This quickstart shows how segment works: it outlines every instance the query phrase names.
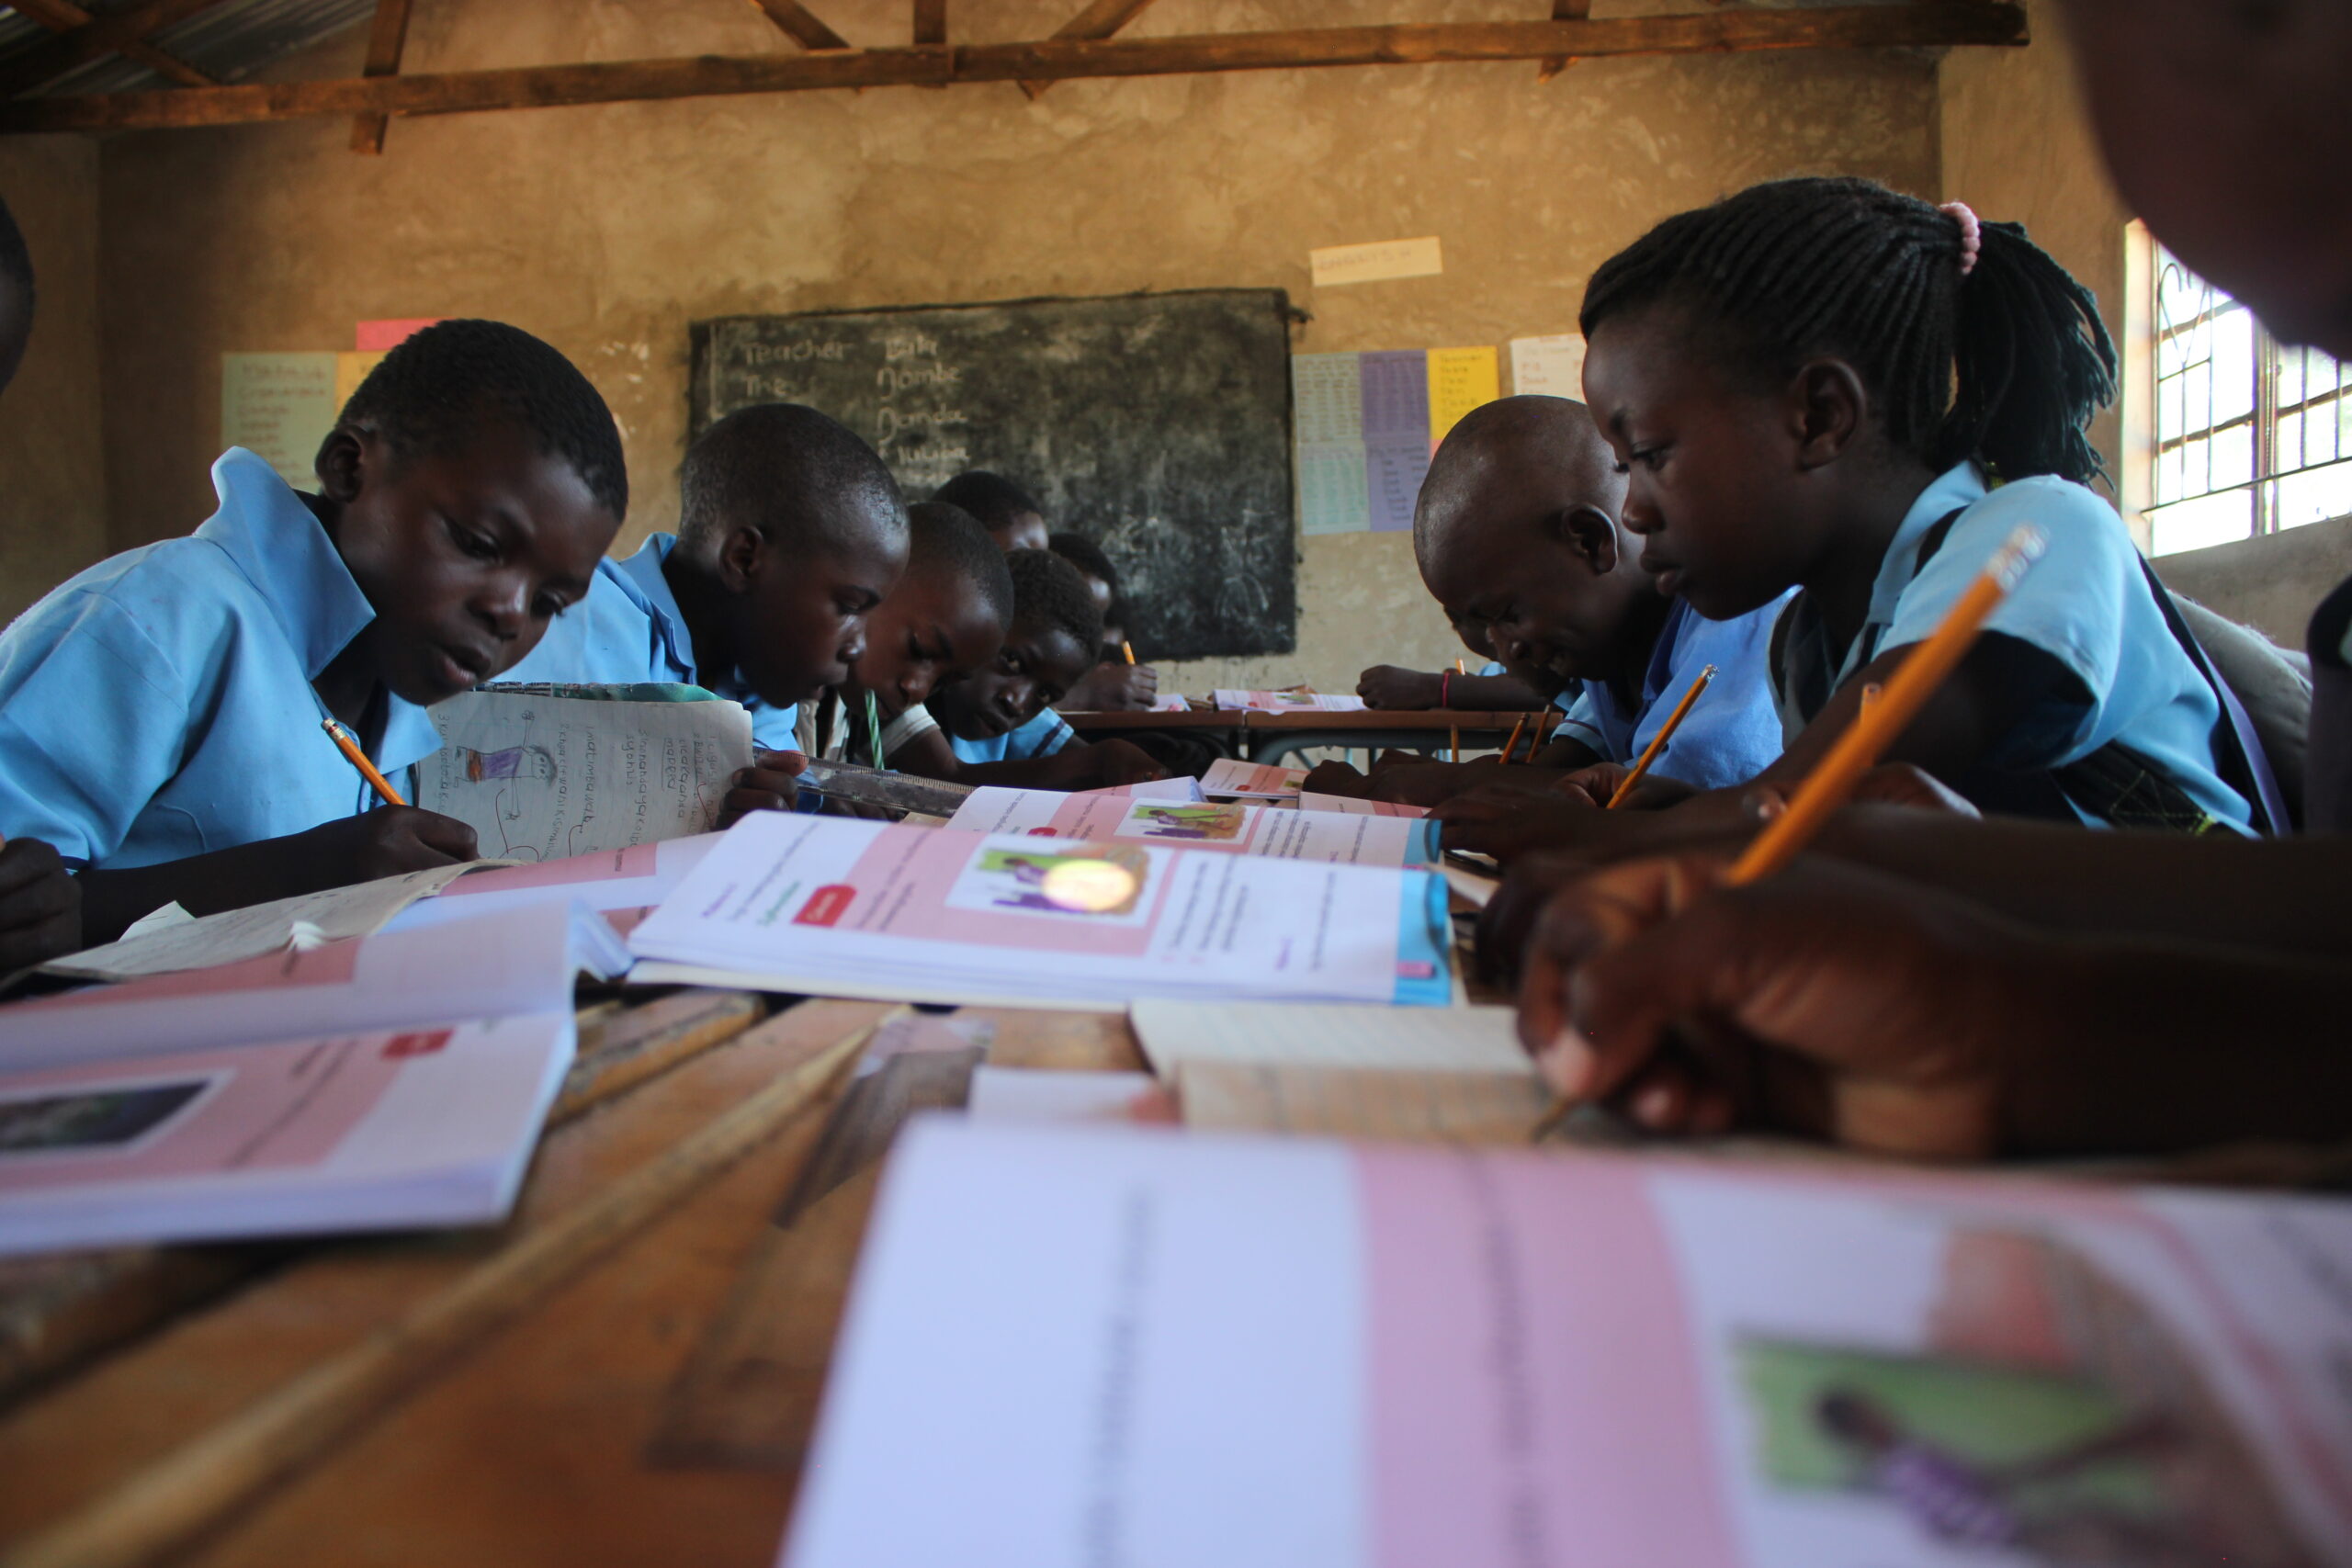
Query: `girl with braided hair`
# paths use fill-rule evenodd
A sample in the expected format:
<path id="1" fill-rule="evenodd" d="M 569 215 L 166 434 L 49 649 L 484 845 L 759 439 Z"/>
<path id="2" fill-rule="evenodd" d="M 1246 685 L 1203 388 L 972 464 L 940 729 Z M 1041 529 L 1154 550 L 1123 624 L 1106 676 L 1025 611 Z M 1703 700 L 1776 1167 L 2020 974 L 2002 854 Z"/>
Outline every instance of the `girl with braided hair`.
<path id="1" fill-rule="evenodd" d="M 1854 718 L 1864 685 L 1887 679 L 2021 523 L 2038 525 L 2046 547 L 1952 677 L 1890 750 L 1986 813 L 2189 832 L 2248 832 L 2262 767 L 2229 720 L 2227 694 L 2111 506 L 2086 487 L 2100 474 L 2085 426 L 2113 393 L 2115 354 L 2091 294 L 2014 225 L 1982 222 L 1964 206 L 1939 208 L 1858 178 L 1798 178 L 1762 185 L 1663 222 L 1594 274 L 1583 306 L 1587 401 L 1630 481 L 1623 516 L 1658 586 L 1713 620 L 1745 615 L 1798 588 L 1774 629 L 1769 665 L 1787 749 L 1753 784 L 1792 789 Z M 1561 845 L 1603 860 L 1739 818 L 1739 789 L 1670 804 L 1669 823 L 1470 796 L 1443 807 L 1448 846 L 1498 854 Z"/>
<path id="2" fill-rule="evenodd" d="M 1986 811 L 2190 831 L 2249 827 L 2251 778 L 2235 778 L 2222 697 L 2113 509 L 2086 488 L 2101 468 L 2084 430 L 2114 390 L 2115 354 L 2091 294 L 2013 224 L 1982 222 L 1964 206 L 1938 207 L 1857 178 L 1803 178 L 1766 184 L 1664 222 L 1595 273 L 1583 307 L 1589 401 L 1630 479 L 1624 525 L 1645 537 L 1643 565 L 1708 617 L 1738 615 L 1800 588 L 1775 631 L 1771 670 L 1789 750 L 1766 779 L 1792 784 L 1850 721 L 1864 683 L 1884 679 L 1910 645 L 1925 638 L 2011 531 L 2030 521 L 2046 536 L 2046 552 L 1987 624 L 1986 635 L 1895 750 Z"/>

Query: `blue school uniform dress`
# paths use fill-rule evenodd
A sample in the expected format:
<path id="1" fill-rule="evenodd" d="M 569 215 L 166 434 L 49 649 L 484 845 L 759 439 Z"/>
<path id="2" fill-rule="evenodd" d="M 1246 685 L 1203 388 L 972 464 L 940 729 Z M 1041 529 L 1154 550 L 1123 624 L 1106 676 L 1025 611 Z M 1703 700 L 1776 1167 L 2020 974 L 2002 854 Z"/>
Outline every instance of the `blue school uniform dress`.
<path id="1" fill-rule="evenodd" d="M 1937 479 L 1914 503 L 1884 554 L 1863 628 L 1851 648 L 1834 649 L 1817 614 L 1802 593 L 1787 609 L 1774 636 L 1773 675 L 1786 736 L 1793 739 L 1844 682 L 1882 653 L 1925 640 L 2019 524 L 2032 523 L 2044 534 L 2045 551 L 1985 622 L 1985 629 L 2027 642 L 2064 665 L 2084 692 L 2041 704 L 1965 774 L 1945 781 L 1984 810 L 2090 823 L 2198 831 L 2215 827 L 2245 831 L 2252 819 L 2247 800 L 2222 777 L 2215 736 L 2223 717 L 2219 697 L 2169 627 L 2135 547 L 2117 513 L 2086 488 L 2049 475 L 2015 481 L 1990 492 L 1975 466 L 1965 462 Z"/>
<path id="2" fill-rule="evenodd" d="M 82 572 L 40 600 L 0 634 L 0 833 L 48 840 L 70 863 L 116 869 L 150 865 L 304 831 L 379 805 L 368 785 L 320 727 L 326 713 L 309 682 L 375 618 L 372 608 L 310 508 L 259 457 L 233 447 L 211 469 L 220 506 L 193 535 L 130 550 Z M 424 709 L 390 696 L 381 736 L 359 738 L 380 769 L 413 793 L 412 766 L 441 744 Z"/>
<path id="3" fill-rule="evenodd" d="M 1075 737 L 1073 729 L 1050 707 L 1026 723 L 1001 735 L 976 741 L 950 734 L 950 746 L 958 760 L 967 764 L 1027 760 L 1053 755 L 1066 748 Z"/>
<path id="4" fill-rule="evenodd" d="M 1786 600 L 1726 621 L 1710 621 L 1678 598 L 1671 603 L 1634 702 L 1629 706 L 1603 682 L 1582 682 L 1556 700 L 1568 711 L 1554 736 L 1577 740 L 1609 761 L 1630 765 L 1648 747 L 1702 671 L 1712 663 L 1717 672 L 1650 770 L 1701 789 L 1724 788 L 1749 781 L 1780 757 L 1784 744 L 1769 676 L 1768 659 L 1773 624 Z"/>
<path id="5" fill-rule="evenodd" d="M 751 715 L 755 745 L 767 750 L 797 750 L 797 704 L 779 708 L 764 702 L 732 671 L 721 675 L 696 670 L 691 634 L 662 568 L 677 543 L 676 535 L 656 533 L 630 558 L 603 559 L 586 597 L 552 620 L 537 649 L 498 680 L 503 682 L 534 682 L 615 684 L 654 682 L 694 684 L 744 705 Z"/>

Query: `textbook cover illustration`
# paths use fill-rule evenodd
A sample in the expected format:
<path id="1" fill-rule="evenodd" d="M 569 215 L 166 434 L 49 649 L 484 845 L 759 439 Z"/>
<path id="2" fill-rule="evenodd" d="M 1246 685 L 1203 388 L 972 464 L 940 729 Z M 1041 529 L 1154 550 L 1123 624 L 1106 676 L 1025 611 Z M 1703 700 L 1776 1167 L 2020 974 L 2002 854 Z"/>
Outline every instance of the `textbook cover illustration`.
<path id="1" fill-rule="evenodd" d="M 757 812 L 732 828 L 630 936 L 643 983 L 718 983 L 718 976 L 815 995 L 1038 1005 L 1123 1005 L 1143 996 L 1443 1004 L 1451 998 L 1450 933 L 1442 881 L 1427 871 L 1246 854 L 1144 831 L 1126 838 L 973 832 Z M 1107 797 L 1047 796 L 1067 809 L 1102 813 L 1113 823 L 1167 804 Z M 1419 824 L 1331 817 L 1337 827 L 1408 829 Z"/>
<path id="2" fill-rule="evenodd" d="M 933 1119 L 910 1129 L 885 1176 L 785 1561 L 786 1568 L 890 1568 L 950 1560 L 1063 1568 L 1148 1557 L 1237 1568 L 1436 1563 L 1469 1568 L 1659 1563 L 1682 1568 L 2307 1568 L 2352 1562 L 2352 1211 L 2336 1201 L 1746 1162 L 1171 1135 L 1137 1129 L 991 1127 Z M 987 1508 L 906 1509 L 889 1502 L 951 1479 Z"/>
<path id="3" fill-rule="evenodd" d="M 982 785 L 948 821 L 951 829 L 989 833 L 1023 833 L 1036 837 L 1159 843 L 1205 852 L 1247 854 L 1355 865 L 1428 865 L 1437 859 L 1438 823 L 1396 817 L 1282 809 L 1231 801 L 1193 803 L 1067 795 L 1055 792 Z"/>

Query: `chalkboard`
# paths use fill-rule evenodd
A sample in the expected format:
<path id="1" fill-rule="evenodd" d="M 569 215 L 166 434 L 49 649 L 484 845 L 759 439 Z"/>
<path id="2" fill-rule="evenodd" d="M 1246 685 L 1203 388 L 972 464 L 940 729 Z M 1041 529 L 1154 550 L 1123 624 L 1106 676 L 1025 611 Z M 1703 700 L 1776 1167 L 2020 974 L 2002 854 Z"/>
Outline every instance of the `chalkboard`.
<path id="1" fill-rule="evenodd" d="M 1133 607 L 1128 634 L 1148 658 L 1243 657 L 1295 651 L 1296 614 L 1288 371 L 1290 306 L 1283 291 L 1231 289 L 718 319 L 692 325 L 691 424 L 695 434 L 733 410 L 761 401 L 805 402 L 837 417 L 876 446 L 912 501 L 966 468 L 1007 476 L 1039 497 L 1051 525 L 1093 538 L 1119 570 Z"/>

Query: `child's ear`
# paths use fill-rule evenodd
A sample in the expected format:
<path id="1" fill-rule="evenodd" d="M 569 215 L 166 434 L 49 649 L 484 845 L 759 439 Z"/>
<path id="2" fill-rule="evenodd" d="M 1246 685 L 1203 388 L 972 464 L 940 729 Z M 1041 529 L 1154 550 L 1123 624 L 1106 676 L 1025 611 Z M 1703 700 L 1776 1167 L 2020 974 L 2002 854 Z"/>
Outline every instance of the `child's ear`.
<path id="1" fill-rule="evenodd" d="M 721 582 L 729 592 L 741 593 L 752 588 L 769 564 L 768 540 L 758 527 L 747 525 L 731 529 L 720 539 L 716 557 Z"/>
<path id="2" fill-rule="evenodd" d="M 322 497 L 339 503 L 349 503 L 360 493 L 372 460 L 381 452 L 380 441 L 363 442 L 360 433 L 340 424 L 332 430 L 322 445 L 313 465 Z"/>
<path id="3" fill-rule="evenodd" d="M 1843 359 L 1823 358 L 1803 365 L 1790 384 L 1787 402 L 1789 429 L 1797 445 L 1799 466 L 1809 470 L 1826 466 L 1840 457 L 1867 424 L 1870 412 L 1868 392 L 1853 367 Z"/>
<path id="4" fill-rule="evenodd" d="M 1555 528 L 1561 541 L 1585 562 L 1596 576 L 1606 575 L 1617 570 L 1622 556 L 1616 522 L 1591 507 L 1577 507 L 1561 513 L 1555 521 Z"/>

